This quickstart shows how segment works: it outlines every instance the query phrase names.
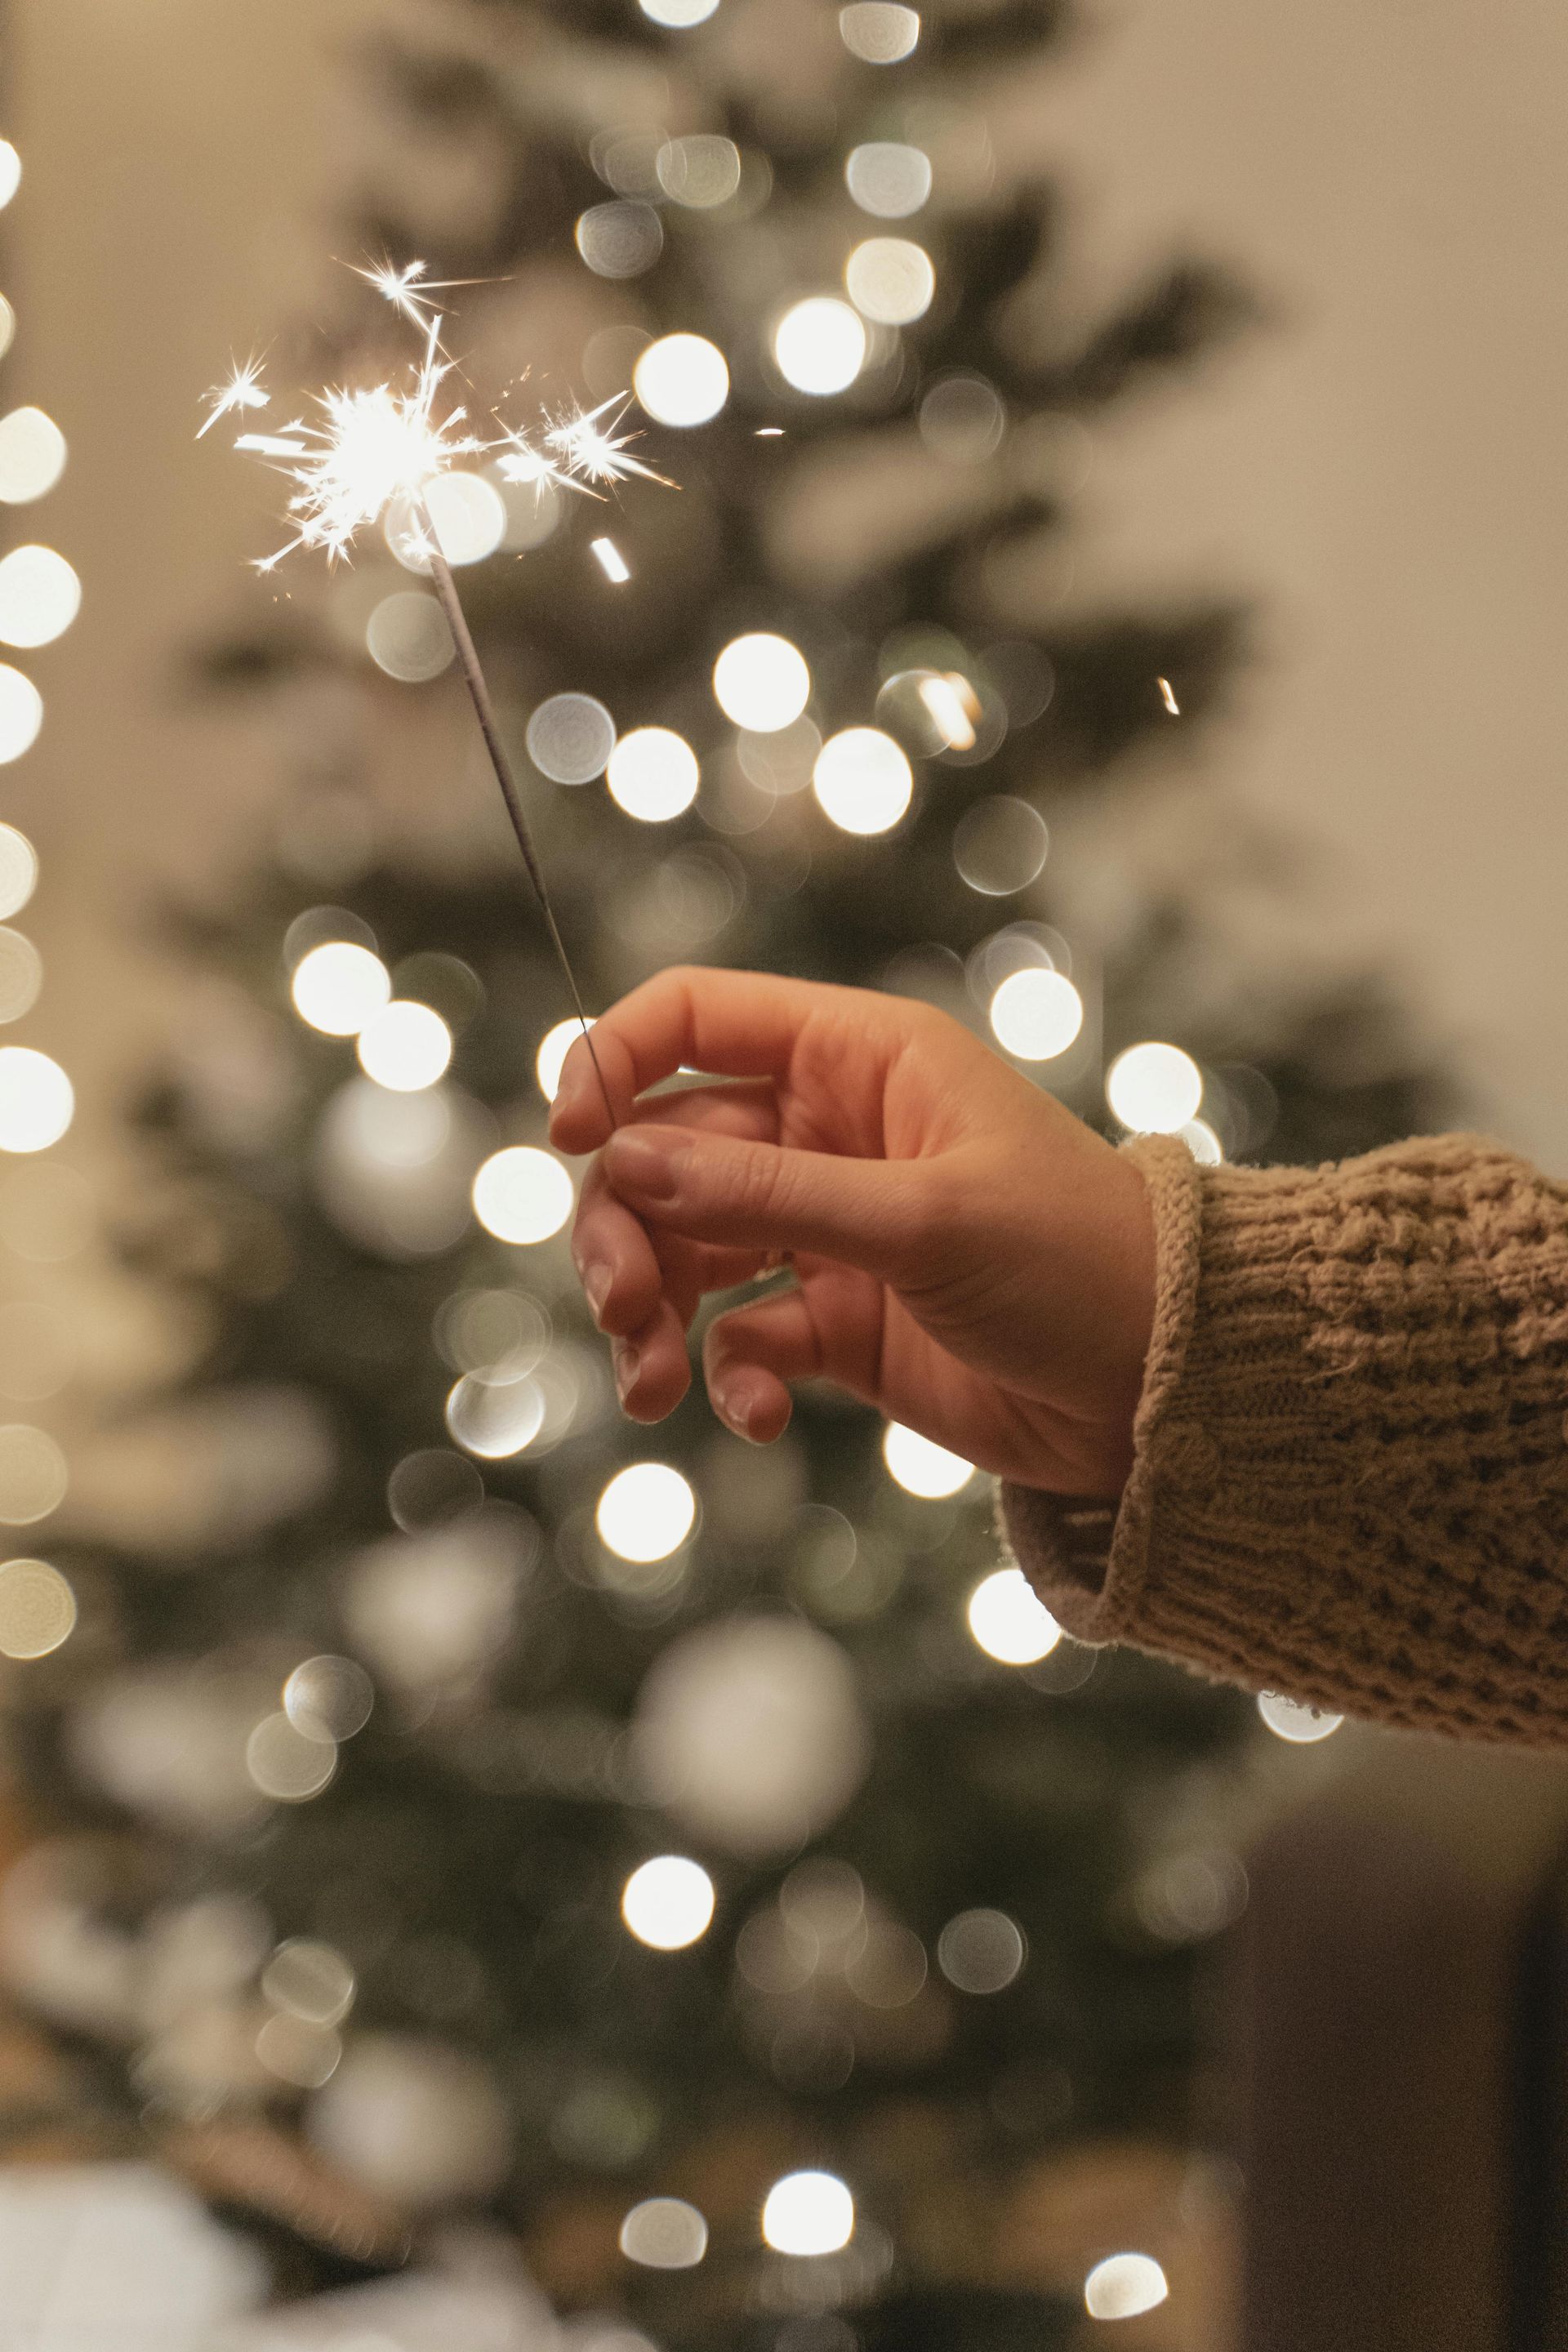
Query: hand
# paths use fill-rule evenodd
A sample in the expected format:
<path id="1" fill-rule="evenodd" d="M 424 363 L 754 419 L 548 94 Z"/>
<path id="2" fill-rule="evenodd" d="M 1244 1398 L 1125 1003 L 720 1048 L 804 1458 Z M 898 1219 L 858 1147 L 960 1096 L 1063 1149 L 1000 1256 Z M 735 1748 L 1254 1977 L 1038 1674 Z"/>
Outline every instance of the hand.
<path id="1" fill-rule="evenodd" d="M 895 996 L 729 971 L 671 969 L 631 992 L 595 1024 L 593 1042 L 617 1117 L 613 1134 L 585 1043 L 567 1055 L 551 1119 L 552 1140 L 565 1153 L 598 1153 L 584 1182 L 572 1247 L 596 1322 L 611 1336 L 622 1407 L 639 1423 L 667 1416 L 690 1385 L 686 1331 L 702 1296 L 754 1279 L 781 1251 L 792 1254 L 796 1282 L 715 1318 L 704 1340 L 704 1373 L 714 1410 L 731 1429 L 760 1444 L 778 1437 L 790 1419 L 789 1381 L 824 1377 L 985 1470 L 1058 1492 L 1110 1497 L 1124 1482 L 1153 1309 L 1154 1244 L 1147 1191 L 1135 1166 L 944 1013 Z M 739 1081 L 638 1098 L 683 1067 Z"/>

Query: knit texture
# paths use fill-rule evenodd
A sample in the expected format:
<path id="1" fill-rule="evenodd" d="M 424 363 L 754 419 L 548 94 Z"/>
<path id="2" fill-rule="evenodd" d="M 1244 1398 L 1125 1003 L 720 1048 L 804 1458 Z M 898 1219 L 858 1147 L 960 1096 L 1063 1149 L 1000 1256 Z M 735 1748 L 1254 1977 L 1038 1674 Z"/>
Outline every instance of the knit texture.
<path id="1" fill-rule="evenodd" d="M 1568 1738 L 1568 1191 L 1486 1139 L 1457 1136 L 1407 1142 L 1319 1170 L 1199 1168 L 1176 1139 L 1143 1138 L 1128 1147 L 1150 1186 L 1157 1238 L 1156 1309 L 1128 1483 L 1119 1502 L 1095 1506 L 1006 1483 L 998 1518 L 1014 1555 L 1067 1632 L 1088 1643 L 1128 1642 L 1220 1678 L 1384 1723 L 1542 1747 Z"/>

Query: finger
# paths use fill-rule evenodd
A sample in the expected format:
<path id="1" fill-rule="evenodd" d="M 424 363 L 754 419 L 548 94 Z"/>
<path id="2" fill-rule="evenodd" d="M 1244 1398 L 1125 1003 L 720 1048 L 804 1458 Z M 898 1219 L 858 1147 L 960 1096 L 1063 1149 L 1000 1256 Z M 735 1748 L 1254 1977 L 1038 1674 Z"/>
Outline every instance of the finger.
<path id="1" fill-rule="evenodd" d="M 943 1227 L 937 1199 L 938 1182 L 931 1161 L 863 1160 L 649 1125 L 617 1130 L 605 1149 L 604 1163 L 609 1183 L 620 1200 L 650 1223 L 711 1244 L 805 1251 L 837 1260 L 893 1283 L 919 1269 L 930 1275 L 930 1249 Z"/>
<path id="2" fill-rule="evenodd" d="M 771 1443 L 783 1433 L 793 1410 L 787 1382 L 816 1375 L 823 1370 L 813 1317 L 805 1294 L 795 1289 L 720 1318 L 710 1326 L 704 1340 L 703 1365 L 706 1385 L 715 1412 L 732 1431 L 755 1444 Z"/>
<path id="3" fill-rule="evenodd" d="M 729 1288 L 754 1277 L 763 1267 L 764 1254 L 754 1249 L 710 1245 L 657 1228 L 651 1231 L 610 1189 L 601 1159 L 595 1159 L 584 1181 L 571 1241 L 573 1257 L 593 1317 L 601 1331 L 627 1338 L 649 1320 L 661 1295 L 673 1295 L 676 1287 L 689 1294 L 691 1304 L 685 1311 L 686 1321 L 703 1294 Z"/>
<path id="4" fill-rule="evenodd" d="M 679 966 L 660 973 L 624 998 L 594 1025 L 593 1046 L 619 1124 L 628 1117 L 638 1094 L 684 1067 L 735 1077 L 786 1078 L 800 1039 L 812 1025 L 842 1028 L 847 1056 L 852 1050 L 858 1066 L 891 1056 L 907 1038 L 919 1009 L 892 997 L 762 974 Z M 586 1043 L 579 1038 L 565 1058 L 552 1113 L 551 1135 L 559 1149 L 572 1153 L 594 1150 L 605 1143 L 610 1128 Z"/>
<path id="5" fill-rule="evenodd" d="M 612 1368 L 622 1409 L 632 1420 L 647 1424 L 664 1419 L 681 1400 L 689 1387 L 691 1375 L 686 1334 L 687 1318 L 670 1298 L 661 1297 L 647 1323 L 633 1333 L 612 1343 Z"/>

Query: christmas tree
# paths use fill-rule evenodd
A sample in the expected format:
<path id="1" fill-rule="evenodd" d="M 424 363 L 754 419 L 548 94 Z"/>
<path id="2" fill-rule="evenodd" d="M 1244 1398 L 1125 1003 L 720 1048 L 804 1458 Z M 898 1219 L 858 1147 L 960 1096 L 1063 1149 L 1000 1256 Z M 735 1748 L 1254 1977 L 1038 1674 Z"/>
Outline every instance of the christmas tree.
<path id="1" fill-rule="evenodd" d="M 19 1731 L 38 1808 L 56 1832 L 9 1879 L 0 1943 L 11 1982 L 92 2059 L 99 2100 L 150 2120 L 226 2200 L 268 2211 L 305 2247 L 289 2281 L 397 2260 L 410 2222 L 487 2204 L 561 2304 L 626 2308 L 661 2341 L 845 2352 L 859 2309 L 899 2291 L 868 2343 L 1050 2341 L 1021 2291 L 1082 2287 L 1081 2248 L 1047 2222 L 1074 2161 L 1136 2141 L 1148 2179 L 1146 2242 L 1090 2250 L 1166 2263 L 1173 2327 L 1191 2331 L 1201 2287 L 1182 2274 L 1181 2153 L 1209 2141 L 1204 1955 L 1246 1899 L 1233 1839 L 1252 1797 L 1257 1716 L 1242 1695 L 1052 1637 L 999 1559 L 987 1480 L 832 1394 L 803 1394 L 787 1438 L 759 1454 L 717 1426 L 699 1392 L 654 1432 L 624 1422 L 567 1254 L 573 1176 L 545 1146 L 546 1104 L 573 1024 L 547 938 L 474 770 L 444 626 L 426 583 L 390 549 L 257 607 L 206 656 L 207 680 L 268 698 L 291 775 L 276 854 L 223 910 L 183 919 L 193 963 L 226 982 L 142 1109 L 159 1173 L 124 1234 L 129 1260 L 183 1301 L 190 1365 L 155 1418 L 100 1451 L 100 1511 L 52 1561 L 74 1589 L 76 1632 L 30 1667 Z M 410 164 L 360 223 L 365 250 L 471 287 L 451 333 L 479 383 L 534 372 L 542 402 L 636 395 L 637 452 L 679 487 L 633 480 L 601 508 L 476 464 L 441 522 L 530 797 L 562 927 L 591 1009 L 675 959 L 754 967 L 927 996 L 1106 1129 L 1180 1124 L 1199 1154 L 1313 1160 L 1428 1124 L 1433 1098 L 1371 986 L 1283 982 L 1265 952 L 1281 860 L 1190 781 L 1247 640 L 1236 605 L 1086 613 L 1071 600 L 1072 492 L 1095 415 L 1245 325 L 1252 306 L 1224 274 L 1186 257 L 1071 342 L 1052 308 L 1058 191 L 1000 172 L 984 131 L 987 79 L 1040 67 L 1064 28 L 1042 0 L 931 7 L 493 0 L 372 61 Z M 438 854 L 410 855 L 366 772 L 387 757 L 444 803 Z M 358 293 L 307 351 L 345 380 L 384 360 L 385 316 Z M 1124 2263 L 1101 2292 L 1136 2310 L 1150 2275 Z M 920 2294 L 959 2285 L 978 2298 L 932 2321 Z"/>

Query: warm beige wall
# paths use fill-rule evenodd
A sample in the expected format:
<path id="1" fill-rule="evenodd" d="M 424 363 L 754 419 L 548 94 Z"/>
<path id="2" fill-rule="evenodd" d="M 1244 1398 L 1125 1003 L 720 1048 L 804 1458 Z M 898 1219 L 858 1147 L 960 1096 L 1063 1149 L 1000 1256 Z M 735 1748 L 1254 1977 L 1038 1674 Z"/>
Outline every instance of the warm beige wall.
<path id="1" fill-rule="evenodd" d="M 1245 790 L 1328 845 L 1336 881 L 1321 898 L 1324 929 L 1384 947 L 1468 1059 L 1489 1119 L 1568 1169 L 1568 932 L 1557 919 L 1568 819 L 1561 781 L 1568 736 L 1568 441 L 1562 425 L 1568 272 L 1568 19 L 1558 1 L 1326 0 L 1293 11 L 1236 0 L 1123 0 L 1066 71 L 1009 100 L 1005 140 L 1065 165 L 1077 189 L 1077 267 L 1095 295 L 1180 236 L 1236 258 L 1282 306 L 1279 329 L 1173 396 L 1139 404 L 1100 444 L 1089 483 L 1079 591 L 1210 572 L 1258 592 L 1272 613 L 1271 667 L 1250 688 L 1247 720 L 1217 759 Z M 169 696 L 171 657 L 195 623 L 224 598 L 266 524 L 266 488 L 190 438 L 193 393 L 290 305 L 329 247 L 335 49 L 375 0 L 12 0 L 15 123 L 29 177 L 10 219 L 10 275 L 24 320 L 6 387 L 50 405 L 71 438 L 72 466 L 37 525 L 79 565 L 88 599 L 77 630 L 36 663 L 50 708 L 39 750 L 0 780 L 0 807 L 37 833 L 49 876 L 34 926 L 50 961 L 47 998 L 28 1034 L 61 1054 L 83 1085 L 85 1124 L 96 1127 L 158 1002 L 134 985 L 124 934 L 152 875 L 197 866 L 240 836 L 271 771 L 243 718 L 182 712 Z"/>

